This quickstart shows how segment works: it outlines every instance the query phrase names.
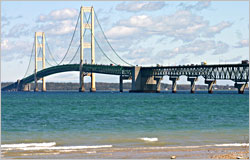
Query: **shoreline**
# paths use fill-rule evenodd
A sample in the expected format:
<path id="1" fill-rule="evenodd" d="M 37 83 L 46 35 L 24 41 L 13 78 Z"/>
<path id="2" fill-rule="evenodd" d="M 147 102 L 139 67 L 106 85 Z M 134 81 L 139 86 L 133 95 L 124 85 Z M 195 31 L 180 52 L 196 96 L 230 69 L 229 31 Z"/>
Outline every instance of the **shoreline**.
<path id="1" fill-rule="evenodd" d="M 107 145 L 99 148 L 91 147 L 93 148 L 89 148 L 73 149 L 75 148 L 52 150 L 54 149 L 22 150 L 2 150 L 2 158 L 15 158 L 13 159 L 22 158 L 24 159 L 29 158 L 49 159 L 60 158 L 81 158 L 90 159 L 88 158 L 95 159 L 111 159 L 109 158 L 116 159 L 129 159 L 133 158 L 138 159 L 169 159 L 173 156 L 176 156 L 177 159 L 222 159 L 238 159 L 236 158 L 245 159 L 249 159 L 249 143 L 248 146 L 227 146 L 223 147 L 207 146 L 194 147 L 190 146 L 185 146 L 178 148 L 172 147 L 174 148 L 166 147 L 115 147 Z"/>

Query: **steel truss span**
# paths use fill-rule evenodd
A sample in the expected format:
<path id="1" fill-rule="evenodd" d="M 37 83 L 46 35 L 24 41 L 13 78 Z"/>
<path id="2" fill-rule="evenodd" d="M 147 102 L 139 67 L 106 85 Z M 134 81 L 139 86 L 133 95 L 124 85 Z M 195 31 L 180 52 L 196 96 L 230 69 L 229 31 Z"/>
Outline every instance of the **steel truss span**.
<path id="1" fill-rule="evenodd" d="M 248 82 L 249 78 L 249 65 L 247 64 L 226 64 L 222 65 L 205 65 L 185 66 L 169 66 L 149 67 L 145 67 L 144 70 L 144 75 L 151 76 L 174 76 L 178 77 L 184 75 L 190 77 L 197 77 L 201 76 L 205 78 L 205 79 L 224 80 L 231 80 L 235 82 Z"/>

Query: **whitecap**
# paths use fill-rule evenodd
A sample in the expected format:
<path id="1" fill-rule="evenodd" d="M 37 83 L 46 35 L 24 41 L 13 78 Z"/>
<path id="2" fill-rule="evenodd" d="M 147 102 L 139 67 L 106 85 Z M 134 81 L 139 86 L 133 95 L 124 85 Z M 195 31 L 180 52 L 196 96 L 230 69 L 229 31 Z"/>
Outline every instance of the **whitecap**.
<path id="1" fill-rule="evenodd" d="M 27 143 L 13 144 L 3 144 L 2 143 L 1 148 L 17 148 L 32 147 L 46 147 L 55 146 L 56 144 L 56 142 L 45 142 L 41 143 Z"/>
<path id="2" fill-rule="evenodd" d="M 141 140 L 150 142 L 154 142 L 158 141 L 158 138 L 154 137 L 152 138 L 144 137 L 142 138 L 138 138 Z"/>
<path id="3" fill-rule="evenodd" d="M 62 146 L 46 147 L 31 147 L 23 148 L 19 148 L 17 149 L 24 150 L 73 150 L 86 149 L 90 149 L 105 148 L 109 148 L 113 146 L 111 145 L 97 145 L 95 146 Z"/>

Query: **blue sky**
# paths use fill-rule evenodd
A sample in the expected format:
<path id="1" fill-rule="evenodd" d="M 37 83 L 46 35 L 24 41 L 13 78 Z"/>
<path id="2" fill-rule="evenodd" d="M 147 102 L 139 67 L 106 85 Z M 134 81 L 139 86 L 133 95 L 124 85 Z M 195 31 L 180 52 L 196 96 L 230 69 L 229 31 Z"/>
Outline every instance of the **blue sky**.
<path id="1" fill-rule="evenodd" d="M 104 2 L 37 2 L 11 2 L 3 1 L 1 11 L 1 23 L 2 31 L 1 36 L 2 78 L 2 82 L 11 81 L 15 81 L 23 77 L 27 68 L 34 38 L 34 32 L 39 31 L 44 31 L 51 50 L 58 63 L 62 57 L 63 57 L 71 38 L 79 11 L 81 5 L 88 6 L 93 6 L 104 31 L 109 41 L 120 56 L 130 63 L 145 66 L 149 66 L 158 64 L 167 65 L 200 64 L 201 61 L 207 61 L 208 64 L 229 63 L 238 63 L 243 59 L 249 59 L 249 2 L 245 1 L 223 2 L 188 2 L 160 1 L 134 2 L 130 1 Z M 70 72 L 48 76 L 47 81 L 66 82 L 78 82 L 78 72 Z M 117 63 L 122 64 L 109 47 L 101 35 L 100 29 L 96 24 L 96 36 L 100 37 L 99 42 L 108 56 L 114 59 Z M 119 82 L 118 76 L 100 75 L 99 73 L 95 78 L 100 82 Z M 77 31 L 70 54 L 65 63 L 73 57 L 74 51 L 79 44 L 77 37 L 79 38 L 79 31 Z M 103 57 L 100 50 L 96 49 L 97 63 L 107 64 L 111 63 Z M 188 83 L 185 77 L 181 77 L 180 83 Z M 226 81 L 222 81 L 217 84 L 232 84 L 232 82 Z M 86 51 L 86 61 L 89 61 L 89 51 Z M 168 77 L 164 77 L 163 82 L 169 83 Z M 202 77 L 197 84 L 204 84 Z M 78 58 L 73 62 L 78 63 Z M 91 78 L 86 78 L 87 82 Z M 29 72 L 32 73 L 32 67 Z"/>

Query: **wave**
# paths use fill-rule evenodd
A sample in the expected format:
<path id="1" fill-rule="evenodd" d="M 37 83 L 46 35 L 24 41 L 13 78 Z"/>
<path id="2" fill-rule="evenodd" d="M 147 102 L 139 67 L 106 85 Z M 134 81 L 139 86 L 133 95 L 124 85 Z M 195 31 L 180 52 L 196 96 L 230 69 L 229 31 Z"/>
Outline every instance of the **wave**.
<path id="1" fill-rule="evenodd" d="M 56 144 L 56 142 L 47 142 L 49 143 L 43 142 L 45 143 L 27 143 L 13 144 L 3 144 L 2 143 L 1 148 L 16 148 L 31 147 L 46 147 L 55 146 Z"/>
<path id="2" fill-rule="evenodd" d="M 144 138 L 138 138 L 141 140 L 150 142 L 154 142 L 158 141 L 158 138 L 153 137 L 155 138 L 142 137 Z"/>
<path id="3" fill-rule="evenodd" d="M 249 146 L 249 143 L 231 143 L 227 144 L 215 144 L 207 145 L 191 146 L 173 146 L 157 147 L 139 147 L 135 149 L 177 149 L 192 148 L 196 148 L 211 147 L 245 147 Z"/>
<path id="4" fill-rule="evenodd" d="M 232 143 L 230 144 L 215 144 L 215 146 L 223 147 L 224 146 L 249 146 L 249 143 Z"/>
<path id="5" fill-rule="evenodd" d="M 83 149 L 91 149 L 106 148 L 110 148 L 114 146 L 110 145 L 102 145 L 82 146 L 56 146 L 56 142 L 52 142 L 44 143 L 46 142 L 42 143 L 30 143 L 10 144 L 2 144 L 1 147 L 2 151 L 13 150 L 56 150 L 60 151 L 65 152 L 75 151 Z M 134 149 L 175 149 L 194 148 L 213 147 L 242 147 L 249 146 L 249 143 L 230 143 L 226 144 L 213 144 L 209 145 L 189 146 L 172 146 L 152 147 L 134 147 Z M 158 141 L 158 138 L 151 138 L 146 137 L 142 138 L 138 138 L 145 141 L 153 142 Z"/>
<path id="6" fill-rule="evenodd" d="M 111 145 L 102 145 L 84 146 L 56 146 L 56 142 L 50 142 L 48 143 L 30 143 L 12 144 L 5 144 L 1 145 L 1 149 L 4 150 L 71 150 L 88 149 L 107 148 L 109 148 L 113 146 Z"/>
<path id="7" fill-rule="evenodd" d="M 110 148 L 113 146 L 111 145 L 98 145 L 96 146 L 63 146 L 47 147 L 31 147 L 23 148 L 19 148 L 17 149 L 24 150 L 75 150 L 86 149 L 90 149 L 105 148 Z"/>

